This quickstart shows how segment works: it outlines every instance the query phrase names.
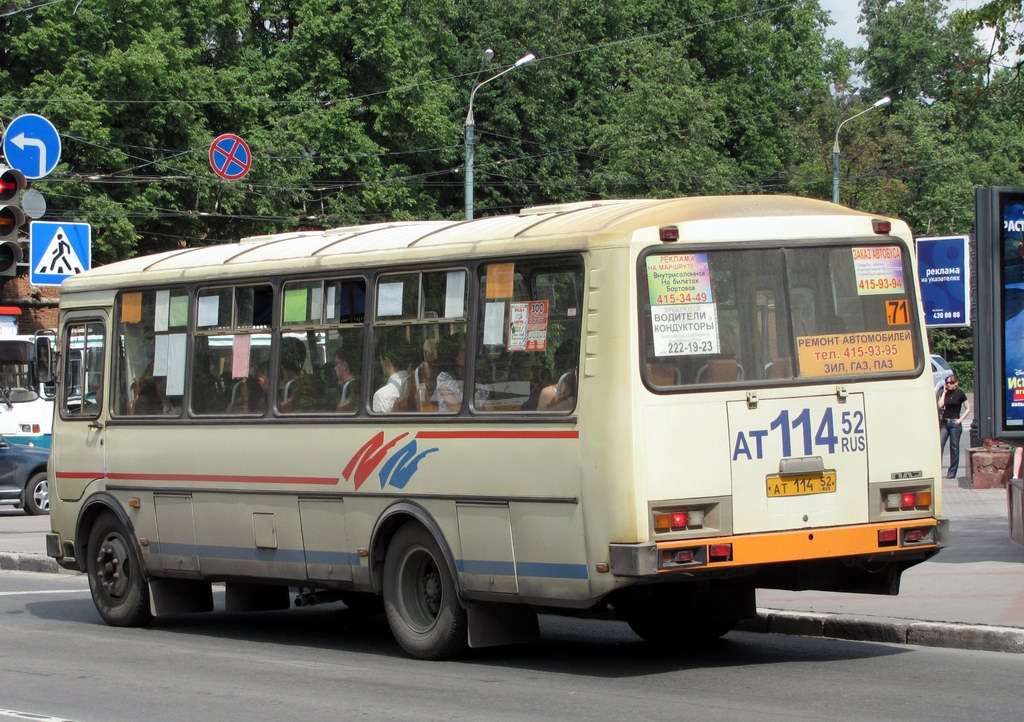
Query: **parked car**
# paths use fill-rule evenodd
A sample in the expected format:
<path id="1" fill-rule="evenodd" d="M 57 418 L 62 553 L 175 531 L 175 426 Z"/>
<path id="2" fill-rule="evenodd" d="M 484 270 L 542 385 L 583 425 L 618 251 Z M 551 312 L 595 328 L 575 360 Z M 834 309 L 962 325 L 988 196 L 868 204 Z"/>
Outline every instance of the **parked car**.
<path id="1" fill-rule="evenodd" d="M 49 458 L 49 449 L 10 443 L 0 434 L 0 505 L 12 505 L 22 508 L 28 515 L 49 514 L 49 495 L 47 475 L 47 466 Z"/>
<path id="2" fill-rule="evenodd" d="M 937 398 L 942 391 L 946 378 L 954 373 L 945 359 L 941 356 L 936 354 L 931 354 L 931 364 L 934 390 Z"/>

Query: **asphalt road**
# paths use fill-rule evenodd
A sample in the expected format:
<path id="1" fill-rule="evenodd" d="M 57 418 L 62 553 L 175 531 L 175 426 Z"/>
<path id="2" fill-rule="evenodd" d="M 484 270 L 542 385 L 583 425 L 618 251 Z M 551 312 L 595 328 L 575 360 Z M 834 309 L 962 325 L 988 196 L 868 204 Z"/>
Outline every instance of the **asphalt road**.
<path id="1" fill-rule="evenodd" d="M 92 605 L 84 577 L 0 571 L 0 720 L 17 719 L 12 712 L 88 722 L 149 721 L 195 719 L 250 720 L 427 719 L 548 720 L 698 719 L 705 720 L 983 720 L 1020 718 L 1020 681 L 1024 675 L 1024 656 L 733 632 L 712 648 L 660 651 L 637 639 L 623 623 L 542 617 L 542 640 L 529 646 L 474 651 L 458 662 L 420 662 L 405 657 L 391 638 L 383 617 L 359 617 L 338 605 L 247 615 L 216 613 L 162 620 L 145 629 L 120 629 L 103 626 Z"/>

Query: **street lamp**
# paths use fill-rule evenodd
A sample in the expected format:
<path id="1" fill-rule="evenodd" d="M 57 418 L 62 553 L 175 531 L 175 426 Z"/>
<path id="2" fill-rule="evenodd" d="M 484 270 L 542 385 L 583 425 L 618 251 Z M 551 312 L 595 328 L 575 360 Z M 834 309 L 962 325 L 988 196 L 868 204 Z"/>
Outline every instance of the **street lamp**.
<path id="1" fill-rule="evenodd" d="M 472 89 L 469 101 L 469 106 L 465 122 L 465 173 L 464 186 L 465 220 L 472 220 L 474 211 L 473 184 L 474 144 L 475 123 L 473 113 L 473 104 L 476 92 L 484 85 L 507 73 L 536 59 L 535 54 L 529 53 L 519 59 L 511 66 L 499 72 L 479 83 Z M 489 48 L 484 54 L 485 61 L 490 59 L 493 54 Z"/>
<path id="2" fill-rule="evenodd" d="M 840 161 L 839 134 L 840 130 L 844 124 L 872 110 L 886 106 L 891 103 L 891 99 L 888 95 L 877 101 L 870 107 L 844 120 L 837 126 L 832 154 L 832 201 L 838 205 L 839 201 Z"/>

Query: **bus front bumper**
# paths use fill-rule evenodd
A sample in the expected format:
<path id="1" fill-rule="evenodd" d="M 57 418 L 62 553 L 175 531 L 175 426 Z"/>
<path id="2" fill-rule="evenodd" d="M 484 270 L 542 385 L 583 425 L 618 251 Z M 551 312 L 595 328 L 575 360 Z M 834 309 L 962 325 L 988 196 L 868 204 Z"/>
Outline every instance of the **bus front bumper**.
<path id="1" fill-rule="evenodd" d="M 923 561 L 948 544 L 948 518 L 927 518 L 893 522 L 721 537 L 627 544 L 609 544 L 609 558 L 612 574 L 623 577 L 648 577 L 687 572 L 695 576 L 718 570 L 739 571 L 744 568 L 754 569 L 771 565 L 851 558 L 866 561 L 882 561 L 907 558 Z"/>

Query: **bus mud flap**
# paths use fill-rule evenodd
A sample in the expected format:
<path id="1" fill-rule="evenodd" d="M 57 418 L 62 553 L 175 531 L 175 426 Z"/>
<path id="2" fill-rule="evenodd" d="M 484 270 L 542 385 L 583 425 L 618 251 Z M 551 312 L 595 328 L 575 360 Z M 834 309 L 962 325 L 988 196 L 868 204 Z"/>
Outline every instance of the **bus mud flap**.
<path id="1" fill-rule="evenodd" d="M 468 639 L 470 648 L 480 648 L 513 644 L 533 641 L 539 638 L 539 627 L 536 612 L 530 607 L 518 604 L 490 603 L 478 602 L 467 604 L 468 626 Z"/>
<path id="2" fill-rule="evenodd" d="M 150 594 L 150 604 L 152 616 L 160 616 L 213 611 L 213 606 L 212 588 L 209 582 L 186 580 L 153 579 L 149 582 Z"/>

